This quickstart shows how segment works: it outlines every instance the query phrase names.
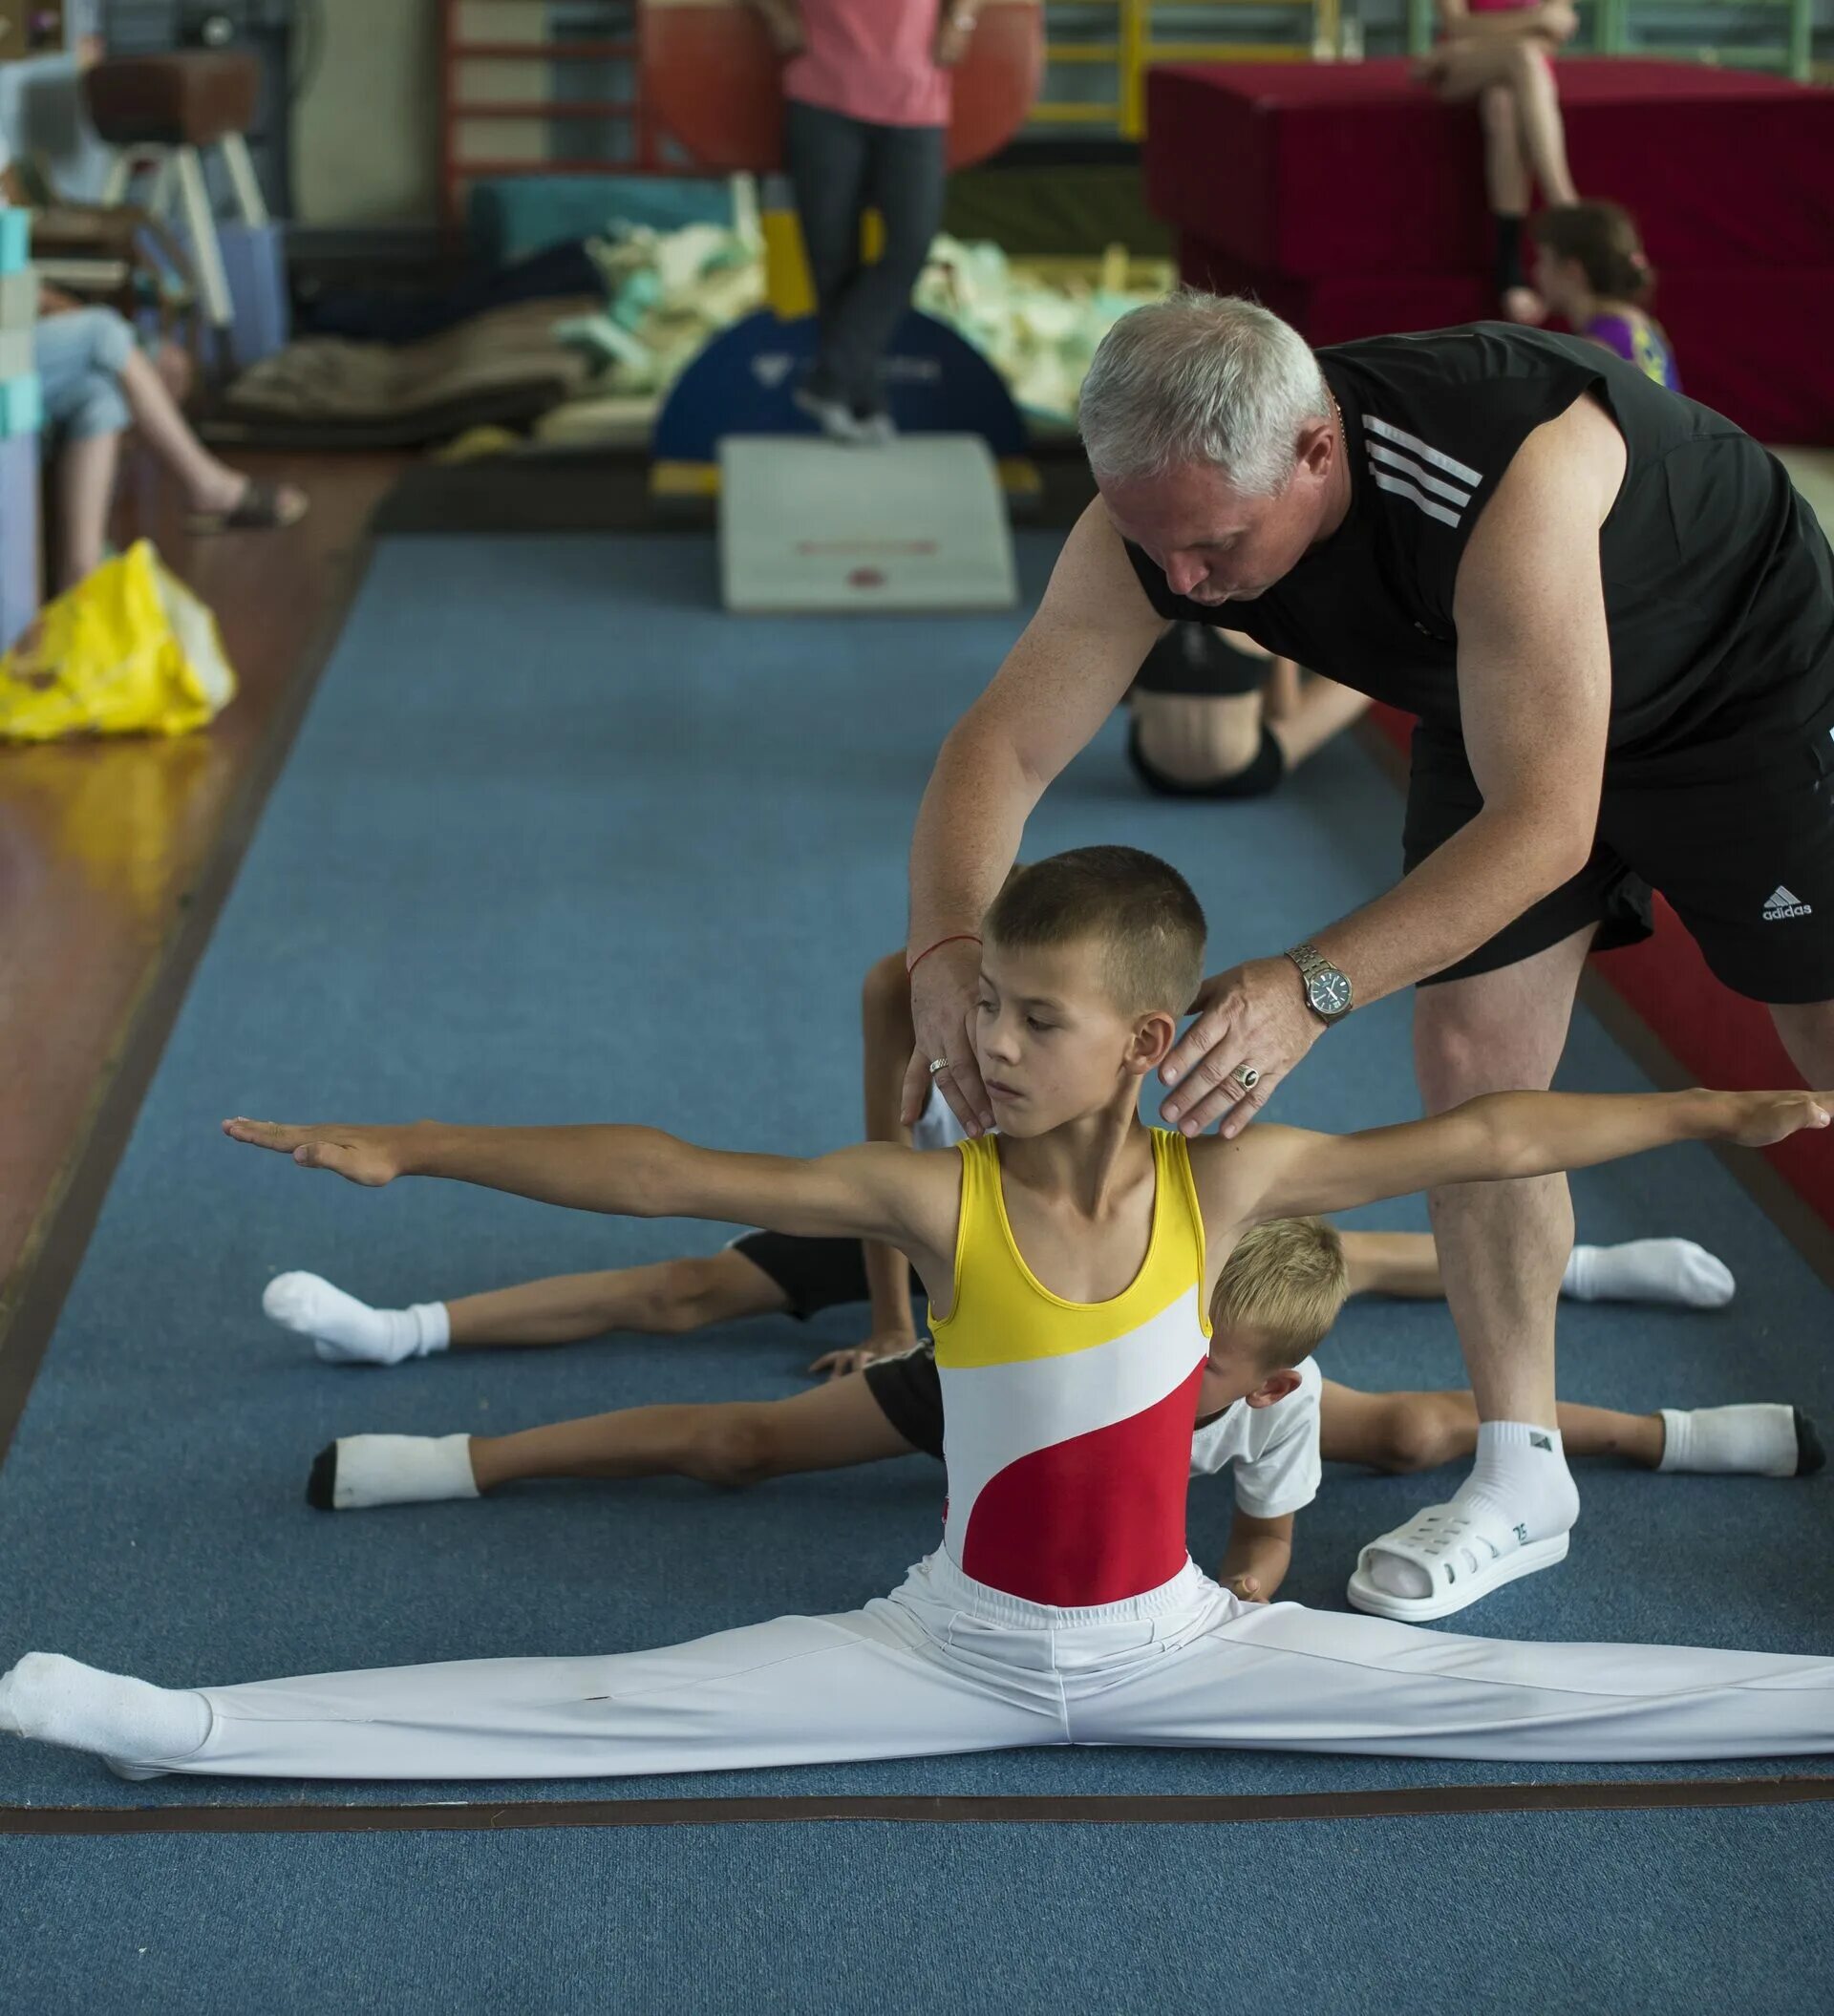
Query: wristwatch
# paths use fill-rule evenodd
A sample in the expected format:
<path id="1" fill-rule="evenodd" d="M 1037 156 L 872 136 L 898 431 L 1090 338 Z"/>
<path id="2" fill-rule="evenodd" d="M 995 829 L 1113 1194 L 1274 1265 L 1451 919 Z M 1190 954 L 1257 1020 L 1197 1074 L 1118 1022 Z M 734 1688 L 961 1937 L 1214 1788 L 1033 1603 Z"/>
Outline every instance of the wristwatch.
<path id="1" fill-rule="evenodd" d="M 1309 942 L 1288 949 L 1286 955 L 1297 967 L 1301 976 L 1308 1005 L 1328 1027 L 1342 1019 L 1354 1006 L 1354 989 L 1350 979 Z"/>

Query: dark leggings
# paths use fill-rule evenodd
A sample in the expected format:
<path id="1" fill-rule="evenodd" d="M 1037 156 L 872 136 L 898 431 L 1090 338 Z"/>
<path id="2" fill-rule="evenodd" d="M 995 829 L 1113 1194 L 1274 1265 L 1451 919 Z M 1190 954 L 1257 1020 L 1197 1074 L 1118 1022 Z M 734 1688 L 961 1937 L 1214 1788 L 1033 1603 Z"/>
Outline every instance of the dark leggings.
<path id="1" fill-rule="evenodd" d="M 820 343 L 811 392 L 842 401 L 862 415 L 881 409 L 877 368 L 909 299 L 941 222 L 945 185 L 945 128 L 872 125 L 791 99 L 785 108 L 785 156 L 818 302 Z M 885 225 L 883 256 L 871 265 L 861 263 L 861 219 L 868 207 L 878 208 Z"/>

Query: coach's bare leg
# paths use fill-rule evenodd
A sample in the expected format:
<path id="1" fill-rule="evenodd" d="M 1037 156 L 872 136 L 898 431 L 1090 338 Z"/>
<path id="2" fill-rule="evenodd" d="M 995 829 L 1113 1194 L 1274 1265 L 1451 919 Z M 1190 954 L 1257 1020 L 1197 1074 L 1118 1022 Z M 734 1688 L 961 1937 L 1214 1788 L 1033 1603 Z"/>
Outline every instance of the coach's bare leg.
<path id="1" fill-rule="evenodd" d="M 1560 1448 L 1555 1400 L 1554 1330 L 1561 1281 L 1574 1236 L 1567 1181 L 1562 1175 L 1502 1183 L 1449 1186 L 1428 1194 L 1442 1278 L 1482 1423 L 1476 1467 L 1454 1500 L 1477 1526 L 1460 1592 L 1495 1585 L 1494 1564 L 1520 1547 L 1551 1548 L 1574 1522 L 1579 1500 Z M 1561 944 L 1503 969 L 1416 990 L 1416 1064 L 1424 1110 L 1433 1114 L 1489 1092 L 1547 1089 L 1564 1048 L 1579 976 L 1595 926 L 1589 925 Z M 1429 1595 L 1426 1570 L 1376 1542 L 1363 1569 L 1381 1592 L 1413 1601 Z"/>
<path id="2" fill-rule="evenodd" d="M 1813 1004 L 1771 1005 L 1770 1012 L 1781 1038 L 1808 1088 L 1818 1090 L 1834 1089 L 1834 1002 L 1826 1001 Z"/>

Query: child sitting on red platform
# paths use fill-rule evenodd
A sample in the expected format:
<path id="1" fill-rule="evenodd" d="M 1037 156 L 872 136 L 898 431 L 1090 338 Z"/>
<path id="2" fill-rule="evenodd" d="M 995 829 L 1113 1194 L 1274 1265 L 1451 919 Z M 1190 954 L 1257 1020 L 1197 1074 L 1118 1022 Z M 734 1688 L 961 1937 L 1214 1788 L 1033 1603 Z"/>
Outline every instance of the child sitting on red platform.
<path id="1" fill-rule="evenodd" d="M 1416 69 L 1416 75 L 1443 98 L 1460 102 L 1476 98 L 1483 129 L 1486 188 L 1496 228 L 1496 290 L 1503 312 L 1513 322 L 1540 323 L 1546 308 L 1525 277 L 1521 238 L 1535 186 L 1549 205 L 1573 205 L 1579 201 L 1567 162 L 1563 121 L 1552 66 L 1553 53 L 1576 32 L 1578 15 L 1565 0 L 1438 0 L 1442 38 Z"/>
<path id="2" fill-rule="evenodd" d="M 1641 368 L 1655 382 L 1675 393 L 1682 389 L 1667 332 L 1645 309 L 1656 281 L 1632 217 L 1617 203 L 1594 202 L 1561 206 L 1538 214 L 1529 228 L 1536 249 L 1534 286 L 1551 312 L 1564 319 L 1572 329 Z"/>

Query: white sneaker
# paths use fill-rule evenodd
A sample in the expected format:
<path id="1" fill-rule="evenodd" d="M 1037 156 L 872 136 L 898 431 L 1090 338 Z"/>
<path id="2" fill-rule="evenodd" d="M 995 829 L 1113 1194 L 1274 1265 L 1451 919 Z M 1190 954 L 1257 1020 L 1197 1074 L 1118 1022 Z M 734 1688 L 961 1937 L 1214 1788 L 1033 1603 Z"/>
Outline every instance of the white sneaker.
<path id="1" fill-rule="evenodd" d="M 858 420 L 843 402 L 823 397 L 801 387 L 792 393 L 792 402 L 799 410 L 816 420 L 828 440 L 848 445 L 863 445 L 876 438 L 868 430 L 868 423 Z"/>

